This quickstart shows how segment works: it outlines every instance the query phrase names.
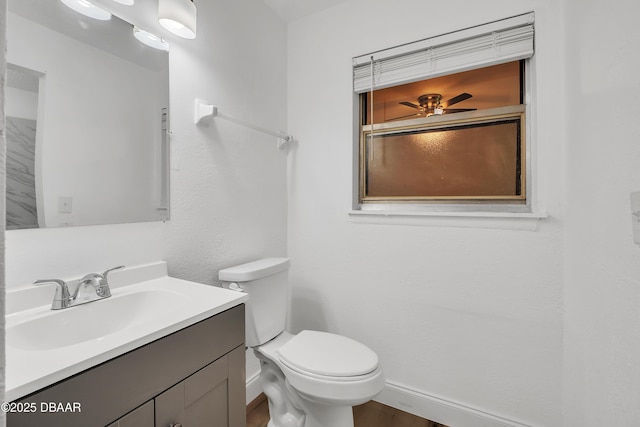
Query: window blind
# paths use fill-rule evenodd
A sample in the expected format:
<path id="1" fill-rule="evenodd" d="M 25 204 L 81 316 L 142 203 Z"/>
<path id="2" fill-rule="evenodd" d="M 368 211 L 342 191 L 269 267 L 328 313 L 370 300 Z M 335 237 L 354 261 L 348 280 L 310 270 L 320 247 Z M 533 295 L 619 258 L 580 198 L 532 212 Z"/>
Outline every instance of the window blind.
<path id="1" fill-rule="evenodd" d="M 374 88 L 378 89 L 449 74 L 529 58 L 534 54 L 534 12 L 505 19 L 430 38 L 353 58 L 354 92 L 360 93 L 370 90 L 373 82 Z"/>

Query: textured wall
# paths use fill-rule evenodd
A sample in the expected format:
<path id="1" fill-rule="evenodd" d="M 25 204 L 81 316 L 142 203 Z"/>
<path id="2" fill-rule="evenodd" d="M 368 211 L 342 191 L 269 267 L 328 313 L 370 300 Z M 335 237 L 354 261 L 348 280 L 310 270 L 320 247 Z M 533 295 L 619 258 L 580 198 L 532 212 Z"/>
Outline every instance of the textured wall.
<path id="1" fill-rule="evenodd" d="M 562 117 L 546 107 L 548 99 L 561 106 L 562 84 L 557 72 L 563 58 L 557 42 L 562 35 L 561 8 L 553 1 L 488 1 L 430 2 L 407 0 L 396 2 L 351 0 L 324 12 L 295 21 L 289 25 L 289 67 L 288 106 L 290 131 L 301 139 L 289 159 L 289 253 L 292 263 L 292 329 L 317 328 L 345 334 L 368 344 L 379 354 L 389 383 L 409 388 L 426 398 L 433 396 L 532 425 L 561 426 L 562 348 Z M 350 218 L 353 153 L 353 106 L 351 58 L 362 54 L 534 10 L 536 14 L 536 41 L 535 72 L 530 95 L 538 100 L 532 112 L 534 166 L 537 172 L 533 186 L 539 205 L 550 214 L 534 231 L 514 231 L 505 223 L 491 230 L 484 221 L 449 221 L 445 227 L 435 221 L 412 222 L 416 226 L 391 224 L 383 218 L 369 225 Z"/>
<path id="2" fill-rule="evenodd" d="M 640 190 L 640 130 L 639 113 L 640 81 L 637 77 L 640 66 L 640 29 L 637 24 L 638 3 L 628 0 L 615 2 L 567 0 L 565 13 L 567 24 L 565 28 L 566 49 L 567 167 L 565 297 L 564 394 L 566 426 L 637 426 L 640 421 L 640 308 L 640 248 L 632 243 L 629 192 Z M 606 108 L 598 108 L 598 99 L 606 100 Z M 605 27 L 606 31 L 593 31 Z"/>

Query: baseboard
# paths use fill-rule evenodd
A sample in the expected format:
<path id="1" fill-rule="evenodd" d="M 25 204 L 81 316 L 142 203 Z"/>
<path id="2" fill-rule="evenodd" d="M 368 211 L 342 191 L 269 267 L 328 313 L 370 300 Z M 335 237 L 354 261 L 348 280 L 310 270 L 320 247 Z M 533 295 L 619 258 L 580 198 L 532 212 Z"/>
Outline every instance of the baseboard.
<path id="1" fill-rule="evenodd" d="M 374 400 L 384 404 L 435 422 L 457 427 L 533 427 L 533 426 L 509 419 L 455 402 L 434 396 L 400 385 L 387 382 L 383 390 Z"/>
<path id="2" fill-rule="evenodd" d="M 258 372 L 246 379 L 246 404 L 248 405 L 256 399 L 262 392 L 261 387 L 259 383 L 259 372 Z"/>
<path id="3" fill-rule="evenodd" d="M 429 420 L 455 427 L 534 427 L 534 426 L 513 420 L 456 402 L 431 395 L 397 384 L 387 382 L 383 390 L 374 400 L 381 403 Z M 259 372 L 247 379 L 246 405 L 250 404 L 258 399 L 262 392 L 259 382 Z"/>

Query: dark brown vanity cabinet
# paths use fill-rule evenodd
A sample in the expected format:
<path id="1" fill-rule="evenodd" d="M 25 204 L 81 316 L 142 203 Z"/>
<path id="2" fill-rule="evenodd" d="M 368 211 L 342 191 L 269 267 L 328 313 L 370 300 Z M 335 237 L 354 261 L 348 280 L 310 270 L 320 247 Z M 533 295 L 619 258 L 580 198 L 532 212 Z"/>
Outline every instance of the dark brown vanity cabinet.
<path id="1" fill-rule="evenodd" d="M 229 422 L 228 381 L 229 357 L 225 356 L 158 396 L 155 400 L 155 418 L 157 426 L 167 426 L 178 424 L 185 426 L 198 426 L 225 427 L 231 425 L 240 425 L 237 421 L 233 423 Z"/>
<path id="2" fill-rule="evenodd" d="M 41 402 L 80 403 L 81 412 L 58 412 L 8 413 L 7 427 L 61 426 L 68 427 L 167 427 L 171 426 L 194 427 L 246 427 L 245 383 L 244 305 L 240 305 L 90 369 L 19 400 L 24 403 L 35 403 L 39 409 Z"/>
<path id="3" fill-rule="evenodd" d="M 155 408 L 154 401 L 150 401 L 111 424 L 107 427 L 155 427 Z"/>

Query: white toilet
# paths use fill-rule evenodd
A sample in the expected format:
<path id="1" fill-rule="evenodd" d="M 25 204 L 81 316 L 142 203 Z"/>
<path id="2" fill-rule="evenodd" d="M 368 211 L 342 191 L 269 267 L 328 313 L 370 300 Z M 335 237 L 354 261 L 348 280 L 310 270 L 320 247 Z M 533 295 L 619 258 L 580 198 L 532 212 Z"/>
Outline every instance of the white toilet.
<path id="1" fill-rule="evenodd" d="M 330 333 L 305 330 L 296 335 L 284 331 L 288 297 L 288 274 L 289 260 L 285 258 L 267 258 L 219 271 L 219 278 L 227 288 L 248 293 L 250 298 L 246 305 L 246 344 L 253 349 L 261 364 L 260 382 L 268 400 L 271 419 L 268 427 L 353 427 L 352 406 L 364 403 L 376 396 L 383 388 L 384 378 L 377 356 L 371 349 L 353 339 Z"/>

